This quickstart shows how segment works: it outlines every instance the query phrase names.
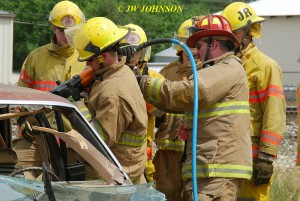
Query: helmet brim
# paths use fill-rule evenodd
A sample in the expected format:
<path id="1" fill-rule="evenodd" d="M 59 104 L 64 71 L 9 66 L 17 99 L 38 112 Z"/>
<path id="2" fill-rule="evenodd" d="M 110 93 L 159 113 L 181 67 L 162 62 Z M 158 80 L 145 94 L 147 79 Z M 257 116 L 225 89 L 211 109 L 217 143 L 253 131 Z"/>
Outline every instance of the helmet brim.
<path id="1" fill-rule="evenodd" d="M 221 30 L 202 30 L 193 34 L 188 38 L 186 43 L 188 47 L 193 48 L 195 48 L 198 41 L 202 39 L 202 38 L 213 37 L 219 36 L 223 37 L 227 37 L 228 39 L 229 40 L 233 42 L 236 47 L 239 47 L 240 45 L 240 44 L 235 36 L 231 33 L 227 31 Z"/>
<path id="2" fill-rule="evenodd" d="M 251 20 L 251 25 L 255 23 L 261 23 L 265 21 L 266 21 L 266 19 L 262 17 L 257 16 L 256 18 Z M 238 25 L 232 26 L 232 31 L 236 31 L 237 30 L 245 27 L 246 25 L 247 27 L 247 24 L 242 26 Z"/>
<path id="3" fill-rule="evenodd" d="M 115 41 L 116 42 L 110 44 L 110 45 L 103 48 L 103 50 L 102 48 L 98 54 L 91 52 L 87 51 L 82 52 L 78 58 L 78 61 L 86 61 L 93 57 L 97 56 L 106 51 L 118 43 L 123 39 L 129 34 L 131 30 L 126 28 L 120 27 L 119 26 L 119 31 L 117 36 L 115 37 L 119 37 L 119 39 Z"/>
<path id="4" fill-rule="evenodd" d="M 258 16 L 252 21 L 252 25 L 254 23 L 260 23 L 266 21 L 266 19 L 262 17 Z"/>

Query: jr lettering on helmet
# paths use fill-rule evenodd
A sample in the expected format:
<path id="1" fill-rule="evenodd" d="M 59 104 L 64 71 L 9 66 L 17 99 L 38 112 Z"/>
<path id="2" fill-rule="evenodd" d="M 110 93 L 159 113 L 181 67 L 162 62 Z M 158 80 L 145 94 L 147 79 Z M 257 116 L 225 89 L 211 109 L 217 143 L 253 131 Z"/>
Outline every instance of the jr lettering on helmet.
<path id="1" fill-rule="evenodd" d="M 236 12 L 240 15 L 238 18 L 238 20 L 242 21 L 243 20 L 246 18 L 250 17 L 251 15 L 252 17 L 252 14 L 248 8 L 245 8 L 241 11 Z"/>

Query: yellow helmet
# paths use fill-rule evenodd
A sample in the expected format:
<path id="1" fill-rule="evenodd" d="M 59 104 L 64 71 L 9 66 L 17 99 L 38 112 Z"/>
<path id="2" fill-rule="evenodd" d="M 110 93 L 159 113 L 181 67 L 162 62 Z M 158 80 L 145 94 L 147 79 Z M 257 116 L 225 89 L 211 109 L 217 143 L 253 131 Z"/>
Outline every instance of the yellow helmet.
<path id="1" fill-rule="evenodd" d="M 124 38 L 128 35 L 129 31 L 126 27 L 118 27 L 115 23 L 108 19 L 103 17 L 94 17 L 82 24 L 75 33 L 75 35 L 73 39 L 73 43 L 75 47 L 79 53 L 78 61 L 85 61 L 89 59 L 94 56 L 97 56 L 113 47 L 114 45 L 118 43 Z"/>
<path id="2" fill-rule="evenodd" d="M 124 26 L 132 30 L 131 31 L 130 34 L 127 35 L 127 37 L 120 41 L 120 44 L 128 44 L 134 46 L 136 46 L 147 41 L 147 37 L 145 32 L 144 31 L 140 26 L 133 24 L 128 24 Z"/>
<path id="3" fill-rule="evenodd" d="M 76 25 L 85 21 L 85 17 L 83 13 L 76 4 L 70 1 L 65 1 L 60 2 L 55 5 L 49 15 L 48 19 L 50 23 L 56 27 L 66 29 L 64 28 L 72 27 Z"/>
<path id="4" fill-rule="evenodd" d="M 188 19 L 184 21 L 180 26 L 178 30 L 178 32 L 176 36 L 177 39 L 181 41 L 182 40 L 186 40 L 189 36 L 188 31 L 187 29 L 192 26 L 192 19 Z"/>
<path id="5" fill-rule="evenodd" d="M 120 41 L 120 45 L 126 45 L 137 46 L 147 41 L 147 37 L 145 31 L 139 26 L 135 24 L 128 24 L 123 27 L 125 27 L 129 28 L 131 31 L 126 37 Z M 151 52 L 151 48 L 150 46 L 146 48 L 143 48 L 141 51 L 141 56 L 139 60 L 142 61 L 142 60 L 147 61 L 150 59 Z"/>
<path id="6" fill-rule="evenodd" d="M 184 43 L 186 43 L 187 38 L 189 37 L 189 33 L 188 28 L 192 27 L 193 23 L 192 19 L 188 19 L 184 21 L 180 26 L 178 30 L 178 33 L 174 35 L 176 36 L 174 38 Z M 177 45 L 176 46 L 176 55 L 180 56 L 179 55 L 182 50 L 183 50 L 181 46 Z"/>
<path id="7" fill-rule="evenodd" d="M 232 28 L 233 31 L 246 26 L 248 25 L 249 26 L 254 23 L 261 22 L 263 22 L 265 19 L 261 17 L 258 16 L 251 6 L 245 3 L 241 2 L 235 2 L 230 4 L 222 11 L 221 15 L 227 18 L 231 24 Z"/>

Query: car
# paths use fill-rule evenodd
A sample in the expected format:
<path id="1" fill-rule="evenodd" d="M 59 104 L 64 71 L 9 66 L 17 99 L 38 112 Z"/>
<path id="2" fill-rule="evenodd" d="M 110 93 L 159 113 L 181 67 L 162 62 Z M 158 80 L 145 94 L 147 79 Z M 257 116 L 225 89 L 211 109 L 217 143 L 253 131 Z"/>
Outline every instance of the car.
<path id="1" fill-rule="evenodd" d="M 149 183 L 138 185 L 133 185 L 131 181 L 114 155 L 97 132 L 73 103 L 66 99 L 57 95 L 47 92 L 6 84 L 0 84 L 0 200 L 115 200 L 165 200 L 165 195 L 154 189 L 153 183 Z M 38 148 L 34 151 L 40 158 L 42 162 L 38 165 L 29 165 L 24 163 L 24 154 L 28 150 L 27 146 L 22 152 L 17 146 L 20 140 L 24 140 L 31 145 L 35 142 Z"/>

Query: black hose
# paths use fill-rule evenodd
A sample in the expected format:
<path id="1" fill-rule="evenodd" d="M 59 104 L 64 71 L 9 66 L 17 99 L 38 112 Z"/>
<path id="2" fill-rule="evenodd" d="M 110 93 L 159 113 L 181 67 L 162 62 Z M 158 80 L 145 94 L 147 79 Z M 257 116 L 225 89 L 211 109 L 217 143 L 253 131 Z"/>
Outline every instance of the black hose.
<path id="1" fill-rule="evenodd" d="M 137 51 L 142 50 L 142 49 L 147 47 L 150 46 L 157 44 L 166 43 L 172 43 L 172 39 L 170 38 L 163 38 L 159 39 L 155 39 L 147 41 L 139 45 L 135 48 L 136 50 Z"/>

